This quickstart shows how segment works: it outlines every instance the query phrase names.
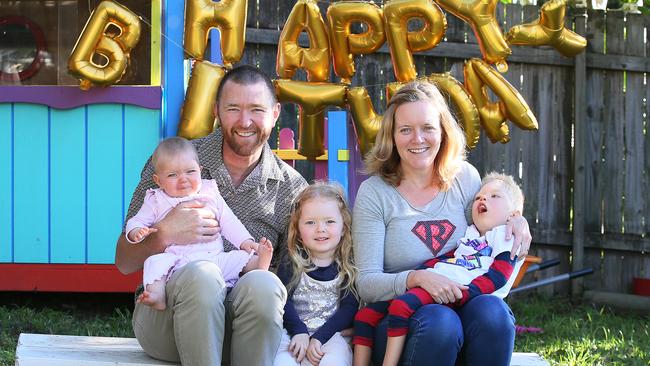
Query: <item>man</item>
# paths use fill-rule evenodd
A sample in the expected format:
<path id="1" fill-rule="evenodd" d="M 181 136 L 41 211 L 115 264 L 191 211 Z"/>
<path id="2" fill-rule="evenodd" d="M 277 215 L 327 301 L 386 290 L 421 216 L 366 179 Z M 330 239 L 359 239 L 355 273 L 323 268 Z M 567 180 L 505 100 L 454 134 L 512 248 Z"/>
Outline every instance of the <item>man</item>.
<path id="1" fill-rule="evenodd" d="M 167 297 L 167 309 L 161 312 L 137 303 L 133 316 L 134 332 L 143 349 L 153 357 L 189 365 L 221 365 L 222 345 L 226 336 L 223 352 L 225 360 L 229 355 L 233 366 L 272 365 L 281 338 L 282 326 L 282 311 L 286 298 L 286 291 L 278 278 L 269 271 L 252 271 L 241 277 L 233 289 L 228 292 L 218 267 L 212 263 L 201 261 L 188 264 L 173 274 L 166 285 Z M 273 91 L 273 85 L 266 75 L 252 66 L 240 66 L 227 73 L 218 88 L 215 112 L 222 126 L 206 137 L 193 141 L 199 155 L 203 178 L 215 179 L 222 195 L 235 214 L 257 240 L 263 237 L 270 239 L 275 247 L 282 249 L 286 242 L 285 232 L 293 198 L 306 184 L 304 178 L 273 154 L 267 141 L 280 113 L 280 106 Z M 141 269 L 146 258 L 163 251 L 168 245 L 211 241 L 220 232 L 214 214 L 197 201 L 181 203 L 155 226 L 158 230 L 136 245 L 128 243 L 123 233 L 117 241 L 115 264 L 121 272 L 127 274 Z M 141 180 L 132 198 L 127 219 L 135 214 L 141 205 L 146 190 L 155 186 L 152 180 L 153 168 L 149 160 L 141 173 Z"/>

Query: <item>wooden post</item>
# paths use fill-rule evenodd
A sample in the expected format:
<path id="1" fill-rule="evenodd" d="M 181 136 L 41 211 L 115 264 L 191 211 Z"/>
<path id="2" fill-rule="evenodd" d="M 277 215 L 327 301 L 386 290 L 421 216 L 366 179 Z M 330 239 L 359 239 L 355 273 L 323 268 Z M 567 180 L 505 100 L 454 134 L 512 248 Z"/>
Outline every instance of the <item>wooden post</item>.
<path id="1" fill-rule="evenodd" d="M 574 157 L 573 207 L 572 244 L 572 270 L 576 271 L 582 269 L 584 265 L 584 249 L 585 235 L 584 231 L 585 197 L 585 185 L 586 143 L 585 139 L 587 135 L 586 116 L 586 50 L 575 57 L 574 74 L 574 126 L 575 130 Z M 574 9 L 575 32 L 584 36 L 586 32 L 586 9 Z M 571 282 L 571 290 L 573 298 L 581 296 L 583 291 L 583 282 L 580 277 Z"/>

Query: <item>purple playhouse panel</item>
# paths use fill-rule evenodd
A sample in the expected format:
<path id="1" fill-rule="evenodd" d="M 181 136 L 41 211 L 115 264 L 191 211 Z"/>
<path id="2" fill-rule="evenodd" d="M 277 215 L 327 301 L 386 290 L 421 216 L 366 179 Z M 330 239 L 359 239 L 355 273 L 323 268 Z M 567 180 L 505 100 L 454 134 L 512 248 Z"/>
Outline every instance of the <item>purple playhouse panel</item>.
<path id="1" fill-rule="evenodd" d="M 352 208 L 355 201 L 357 191 L 361 183 L 369 177 L 362 173 L 364 166 L 363 161 L 356 138 L 356 134 L 350 113 L 348 113 L 347 126 L 349 132 L 348 137 L 349 156 L 350 158 L 348 166 L 348 199 Z"/>
<path id="2" fill-rule="evenodd" d="M 162 93 L 160 86 L 114 86 L 102 88 L 94 88 L 84 91 L 75 86 L 0 86 L 0 103 L 30 103 L 46 105 L 59 109 L 69 109 L 89 104 L 110 103 L 135 105 L 150 109 L 160 109 Z"/>

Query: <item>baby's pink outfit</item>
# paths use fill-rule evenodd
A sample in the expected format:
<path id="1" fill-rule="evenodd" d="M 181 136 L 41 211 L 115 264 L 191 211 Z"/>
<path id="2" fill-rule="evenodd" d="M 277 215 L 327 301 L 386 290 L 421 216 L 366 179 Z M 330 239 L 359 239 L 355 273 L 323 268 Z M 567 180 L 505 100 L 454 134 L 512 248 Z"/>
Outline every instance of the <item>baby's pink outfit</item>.
<path id="1" fill-rule="evenodd" d="M 182 197 L 171 197 L 159 188 L 147 190 L 142 207 L 127 223 L 125 231 L 127 234 L 136 227 L 150 227 L 164 218 L 179 203 L 191 200 L 198 200 L 205 202 L 206 208 L 211 209 L 220 225 L 222 235 L 238 248 L 242 242 L 253 238 L 227 205 L 220 193 L 214 180 L 203 179 L 201 191 L 194 195 Z M 234 286 L 241 272 L 253 254 L 242 250 L 235 250 L 224 252 L 223 241 L 220 234 L 213 242 L 182 245 L 171 245 L 166 248 L 165 252 L 151 256 L 144 262 L 143 277 L 143 282 L 145 286 L 157 280 L 167 280 L 173 272 L 190 262 L 200 260 L 206 260 L 217 264 L 228 287 Z"/>

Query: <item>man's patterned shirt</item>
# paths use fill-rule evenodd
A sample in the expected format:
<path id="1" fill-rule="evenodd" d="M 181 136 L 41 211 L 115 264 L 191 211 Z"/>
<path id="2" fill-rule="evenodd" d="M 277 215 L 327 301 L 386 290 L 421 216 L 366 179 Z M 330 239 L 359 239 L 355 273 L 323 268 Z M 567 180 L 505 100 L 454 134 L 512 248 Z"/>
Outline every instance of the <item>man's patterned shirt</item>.
<path id="1" fill-rule="evenodd" d="M 271 240 L 276 251 L 273 259 L 278 259 L 286 247 L 286 233 L 289 217 L 291 204 L 294 198 L 307 184 L 304 178 L 296 171 L 277 157 L 271 150 L 269 144 L 265 143 L 260 161 L 254 169 L 239 186 L 235 187 L 223 162 L 222 151 L 223 137 L 220 128 L 205 137 L 191 141 L 197 150 L 202 170 L 202 178 L 215 180 L 222 196 L 230 208 L 257 241 L 263 236 Z M 141 172 L 141 179 L 133 195 L 125 222 L 137 213 L 141 206 L 147 189 L 156 187 L 152 177 L 154 170 L 150 158 Z M 224 244 L 227 251 L 234 247 L 224 237 Z"/>

